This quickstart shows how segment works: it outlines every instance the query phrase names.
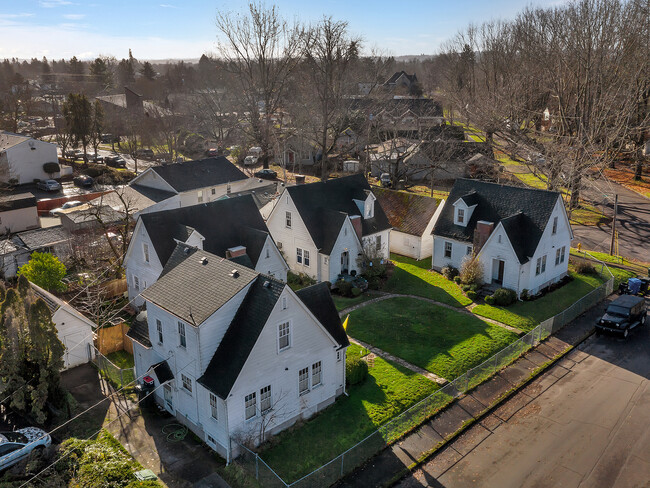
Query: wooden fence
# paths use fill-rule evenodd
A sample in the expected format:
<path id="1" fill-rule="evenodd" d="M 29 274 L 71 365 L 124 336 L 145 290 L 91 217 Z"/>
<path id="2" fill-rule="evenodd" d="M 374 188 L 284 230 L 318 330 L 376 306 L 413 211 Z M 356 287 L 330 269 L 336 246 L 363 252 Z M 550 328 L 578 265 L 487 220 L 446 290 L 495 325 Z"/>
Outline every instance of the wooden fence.
<path id="1" fill-rule="evenodd" d="M 131 340 L 126 336 L 126 332 L 130 329 L 128 323 L 121 323 L 121 324 L 109 327 L 102 327 L 97 330 L 96 346 L 100 353 L 104 355 L 107 355 L 113 352 L 124 350 L 133 355 L 133 348 Z"/>

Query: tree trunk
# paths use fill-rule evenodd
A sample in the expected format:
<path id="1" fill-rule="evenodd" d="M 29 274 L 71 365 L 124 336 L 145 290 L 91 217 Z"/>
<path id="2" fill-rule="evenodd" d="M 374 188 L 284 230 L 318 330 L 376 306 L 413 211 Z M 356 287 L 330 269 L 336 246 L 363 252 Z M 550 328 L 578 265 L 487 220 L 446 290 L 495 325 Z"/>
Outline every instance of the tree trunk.
<path id="1" fill-rule="evenodd" d="M 579 206 L 581 185 L 581 181 L 582 175 L 578 172 L 576 172 L 572 175 L 569 186 L 570 193 L 569 209 L 572 210 Z"/>
<path id="2" fill-rule="evenodd" d="M 636 160 L 635 169 L 634 180 L 641 181 L 643 176 L 643 168 L 644 158 L 642 152 L 642 148 L 640 145 L 635 152 Z"/>

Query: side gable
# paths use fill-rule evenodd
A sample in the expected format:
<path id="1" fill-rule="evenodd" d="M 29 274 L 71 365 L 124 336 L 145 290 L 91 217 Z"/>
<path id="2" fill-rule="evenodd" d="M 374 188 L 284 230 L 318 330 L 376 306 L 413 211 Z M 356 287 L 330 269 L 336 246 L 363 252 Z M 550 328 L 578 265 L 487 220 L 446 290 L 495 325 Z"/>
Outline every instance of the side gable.
<path id="1" fill-rule="evenodd" d="M 129 186 L 140 185 L 138 186 L 169 192 L 176 194 L 178 193 L 171 184 L 170 184 L 163 178 L 155 172 L 155 168 L 150 167 L 130 181 Z"/>

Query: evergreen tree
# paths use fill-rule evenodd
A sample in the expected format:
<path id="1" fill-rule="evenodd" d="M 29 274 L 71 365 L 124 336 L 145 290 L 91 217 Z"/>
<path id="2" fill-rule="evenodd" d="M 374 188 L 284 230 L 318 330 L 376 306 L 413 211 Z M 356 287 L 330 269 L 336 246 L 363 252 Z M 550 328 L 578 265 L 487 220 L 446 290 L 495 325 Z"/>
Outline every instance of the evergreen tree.
<path id="1" fill-rule="evenodd" d="M 66 270 L 65 265 L 56 257 L 49 253 L 34 252 L 31 256 L 29 262 L 19 268 L 18 275 L 23 276 L 35 284 L 49 291 L 58 291 L 66 288 L 61 279 L 65 276 Z"/>

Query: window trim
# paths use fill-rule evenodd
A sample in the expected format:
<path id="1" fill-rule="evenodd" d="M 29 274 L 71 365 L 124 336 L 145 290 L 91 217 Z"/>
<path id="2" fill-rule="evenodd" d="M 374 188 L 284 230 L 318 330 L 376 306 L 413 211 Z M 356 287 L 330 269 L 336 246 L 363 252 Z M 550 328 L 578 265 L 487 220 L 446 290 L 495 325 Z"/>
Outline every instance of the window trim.
<path id="1" fill-rule="evenodd" d="M 292 344 L 291 321 L 288 320 L 279 324 L 278 323 L 277 332 L 277 343 L 278 353 L 279 353 L 291 348 Z M 287 345 L 283 347 L 281 345 L 281 340 L 287 337 Z M 283 334 L 283 328 L 286 324 L 286 334 Z"/>
<path id="2" fill-rule="evenodd" d="M 187 346 L 186 330 L 184 322 L 179 321 L 177 322 L 178 326 L 179 340 L 179 346 L 185 348 L 186 350 Z"/>
<path id="3" fill-rule="evenodd" d="M 256 392 L 254 391 L 249 394 L 244 396 L 244 401 L 245 405 L 244 416 L 246 421 L 253 419 L 257 416 L 257 409 Z M 253 413 L 249 416 L 248 412 L 251 407 L 253 409 Z M 252 403 L 248 403 L 252 401 Z"/>
<path id="4" fill-rule="evenodd" d="M 162 322 L 160 319 L 156 319 L 156 328 L 158 335 L 158 343 L 162 345 L 163 343 L 164 345 L 164 340 Z"/>
<path id="5" fill-rule="evenodd" d="M 457 223 L 459 224 L 463 224 L 464 222 L 464 216 L 465 210 L 462 208 L 457 208 Z"/>
<path id="6" fill-rule="evenodd" d="M 150 260 L 149 247 L 147 243 L 143 243 L 143 251 L 144 259 L 146 263 L 150 263 Z"/>
<path id="7" fill-rule="evenodd" d="M 140 290 L 140 284 L 138 276 L 134 275 L 133 276 L 133 285 L 135 290 L 138 291 Z"/>
<path id="8" fill-rule="evenodd" d="M 293 228 L 292 227 L 292 212 L 288 211 L 285 211 L 285 227 L 289 229 Z"/>
<path id="9" fill-rule="evenodd" d="M 262 415 L 271 410 L 272 408 L 272 389 L 270 384 L 260 389 L 260 412 Z M 268 400 L 268 406 L 264 409 L 264 402 Z M 264 398 L 267 393 L 268 397 Z"/>
<path id="10" fill-rule="evenodd" d="M 444 257 L 448 259 L 452 259 L 452 253 L 453 245 L 451 241 L 444 241 Z"/>
<path id="11" fill-rule="evenodd" d="M 382 245 L 381 233 L 375 237 L 375 250 L 377 251 L 381 251 Z"/>
<path id="12" fill-rule="evenodd" d="M 303 368 L 298 371 L 298 390 L 299 396 L 309 393 L 310 389 L 309 366 Z M 302 389 L 303 382 L 306 388 Z M 303 379 L 303 374 L 305 375 Z"/>
<path id="13" fill-rule="evenodd" d="M 312 364 L 311 375 L 311 385 L 312 389 L 316 387 L 320 386 L 323 384 L 322 377 L 322 361 L 316 361 L 318 362 Z M 318 379 L 318 383 L 314 383 L 314 379 L 317 375 Z"/>
<path id="14" fill-rule="evenodd" d="M 558 224 L 558 218 L 556 215 L 553 219 L 552 230 L 552 235 L 556 235 L 557 234 Z"/>
<path id="15" fill-rule="evenodd" d="M 303 252 L 302 248 L 298 248 L 297 246 L 296 251 L 296 261 L 298 264 L 302 264 L 303 262 Z"/>
<path id="16" fill-rule="evenodd" d="M 309 250 L 303 249 L 303 262 L 304 266 L 310 267 L 310 254 Z"/>
<path id="17" fill-rule="evenodd" d="M 199 190 L 198 192 L 197 190 L 197 199 L 198 203 L 203 203 L 204 199 L 203 190 Z"/>
<path id="18" fill-rule="evenodd" d="M 211 418 L 215 420 L 218 420 L 218 402 L 217 397 L 214 393 L 210 392 L 209 393 L 209 401 L 211 413 Z"/>
<path id="19" fill-rule="evenodd" d="M 181 374 L 182 390 L 183 390 L 191 395 L 193 391 L 193 387 L 191 378 L 190 378 L 186 375 L 182 373 Z"/>

